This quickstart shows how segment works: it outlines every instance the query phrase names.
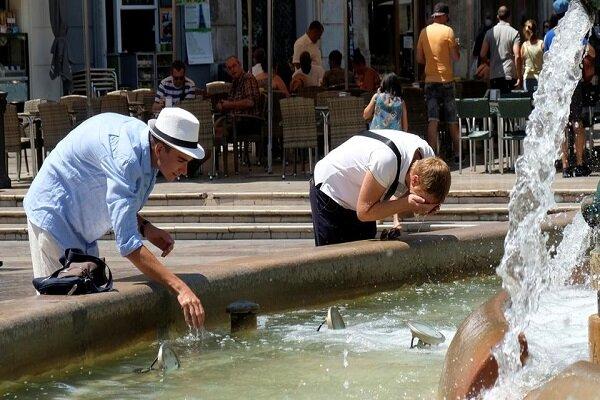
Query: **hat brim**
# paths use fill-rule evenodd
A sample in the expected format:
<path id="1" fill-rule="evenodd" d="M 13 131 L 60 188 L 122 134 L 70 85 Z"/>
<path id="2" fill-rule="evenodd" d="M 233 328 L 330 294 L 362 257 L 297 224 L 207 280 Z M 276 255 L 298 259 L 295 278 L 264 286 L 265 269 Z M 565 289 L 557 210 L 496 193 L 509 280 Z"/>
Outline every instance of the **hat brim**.
<path id="1" fill-rule="evenodd" d="M 182 153 L 192 157 L 199 160 L 205 158 L 205 151 L 199 143 L 196 148 L 185 147 L 176 145 L 167 141 L 158 135 L 154 131 L 154 127 L 157 119 L 150 119 L 148 122 L 149 131 L 155 138 L 164 143 L 170 147 L 175 149 Z"/>
<path id="2" fill-rule="evenodd" d="M 435 12 L 437 13 L 433 13 L 432 16 L 432 17 L 436 17 L 441 16 L 448 15 L 448 13 L 440 12 Z"/>

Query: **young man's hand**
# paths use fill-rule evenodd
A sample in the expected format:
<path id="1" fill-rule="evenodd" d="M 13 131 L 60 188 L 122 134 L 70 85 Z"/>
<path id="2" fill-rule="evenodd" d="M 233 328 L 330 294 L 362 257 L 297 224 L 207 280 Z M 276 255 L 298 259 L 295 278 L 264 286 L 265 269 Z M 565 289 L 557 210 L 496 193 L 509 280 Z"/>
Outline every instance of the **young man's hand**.
<path id="1" fill-rule="evenodd" d="M 439 204 L 430 204 L 426 203 L 425 199 L 413 193 L 409 193 L 407 201 L 410 209 L 415 215 L 426 215 L 432 213 L 437 207 L 439 210 Z"/>
<path id="2" fill-rule="evenodd" d="M 183 311 L 185 320 L 188 326 L 198 329 L 204 325 L 205 313 L 202 305 L 199 299 L 186 284 L 177 295 L 177 299 L 181 306 Z"/>
<path id="3" fill-rule="evenodd" d="M 170 234 L 164 230 L 157 227 L 150 223 L 147 223 L 144 228 L 144 234 L 148 241 L 158 248 L 162 251 L 161 257 L 165 257 L 173 250 L 174 246 L 174 240 Z"/>

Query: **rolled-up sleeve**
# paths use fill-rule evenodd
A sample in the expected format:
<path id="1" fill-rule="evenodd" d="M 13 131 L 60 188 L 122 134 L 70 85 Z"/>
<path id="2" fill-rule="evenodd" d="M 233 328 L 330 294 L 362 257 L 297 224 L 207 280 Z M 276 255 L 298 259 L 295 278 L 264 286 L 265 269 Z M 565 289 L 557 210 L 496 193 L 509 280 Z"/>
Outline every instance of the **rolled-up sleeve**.
<path id="1" fill-rule="evenodd" d="M 134 160 L 124 159 L 113 159 L 109 157 L 103 161 L 103 168 L 105 169 L 107 178 L 107 185 L 106 200 L 118 250 L 122 256 L 126 256 L 143 245 L 142 238 L 137 226 L 138 198 L 136 192 L 142 178 L 142 172 L 140 167 Z"/>

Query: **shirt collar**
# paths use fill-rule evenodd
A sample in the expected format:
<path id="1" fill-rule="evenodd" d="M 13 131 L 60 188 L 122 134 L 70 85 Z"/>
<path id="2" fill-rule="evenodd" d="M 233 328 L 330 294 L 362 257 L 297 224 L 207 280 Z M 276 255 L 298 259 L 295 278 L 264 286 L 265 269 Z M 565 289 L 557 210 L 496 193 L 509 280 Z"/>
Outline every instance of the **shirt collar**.
<path id="1" fill-rule="evenodd" d="M 148 175 L 152 174 L 153 175 L 157 175 L 158 169 L 152 167 L 151 158 L 151 154 L 150 133 L 148 129 L 147 134 L 143 134 L 140 140 L 142 147 L 141 159 L 141 163 L 143 170 L 144 174 Z"/>

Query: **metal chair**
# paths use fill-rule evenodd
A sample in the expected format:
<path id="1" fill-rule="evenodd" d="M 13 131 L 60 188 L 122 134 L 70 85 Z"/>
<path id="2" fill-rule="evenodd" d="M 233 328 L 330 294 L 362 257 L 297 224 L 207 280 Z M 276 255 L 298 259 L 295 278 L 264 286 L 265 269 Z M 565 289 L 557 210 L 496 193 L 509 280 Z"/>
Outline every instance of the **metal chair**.
<path id="1" fill-rule="evenodd" d="M 239 171 L 238 162 L 239 147 L 241 144 L 242 156 L 250 171 L 252 170 L 249 154 L 249 147 L 250 143 L 255 143 L 257 156 L 259 166 L 263 157 L 264 143 L 266 133 L 267 97 L 265 93 L 260 93 L 258 107 L 260 114 L 256 115 L 237 113 L 229 114 L 232 122 L 234 153 L 234 168 L 236 173 Z"/>
<path id="2" fill-rule="evenodd" d="M 47 103 L 39 104 L 39 110 L 41 122 L 45 154 L 49 152 L 72 130 L 71 119 L 68 113 L 67 108 L 64 104 L 49 102 Z"/>
<path id="3" fill-rule="evenodd" d="M 312 156 L 311 149 L 315 148 L 315 161 L 318 157 L 318 146 L 314 102 L 312 99 L 299 97 L 280 99 L 282 134 L 283 153 L 282 151 L 282 179 L 285 179 L 285 153 L 286 149 L 292 149 L 307 148 L 309 152 L 309 172 L 312 173 Z"/>
<path id="4" fill-rule="evenodd" d="M 15 105 L 8 103 L 6 107 L 4 118 L 5 153 L 9 153 L 16 152 L 17 170 L 17 180 L 20 181 L 21 171 L 21 151 L 24 155 L 26 169 L 29 173 L 29 168 L 27 158 L 27 148 L 31 148 L 31 144 L 30 139 L 25 137 L 23 128 L 17 114 L 17 110 Z M 7 154 L 5 156 L 5 162 L 7 162 Z"/>
<path id="5" fill-rule="evenodd" d="M 348 96 L 328 99 L 329 113 L 329 123 L 330 145 L 331 149 L 336 147 L 354 135 L 366 129 L 366 123 L 363 117 L 364 102 L 362 98 Z"/>
<path id="6" fill-rule="evenodd" d="M 498 135 L 499 163 L 500 172 L 503 173 L 504 165 L 504 144 L 511 145 L 507 149 L 509 153 L 509 168 L 513 167 L 516 156 L 519 142 L 523 140 L 526 134 L 525 129 L 526 120 L 531 112 L 532 108 L 532 103 L 530 98 L 499 98 L 498 103 L 497 117 Z"/>
<path id="7" fill-rule="evenodd" d="M 213 114 L 212 114 L 210 101 L 196 98 L 198 99 L 183 100 L 177 106 L 188 111 L 194 115 L 200 121 L 199 134 L 199 144 L 205 149 L 212 149 L 212 171 L 210 176 L 211 180 L 215 174 L 216 168 L 216 156 Z"/>
<path id="8" fill-rule="evenodd" d="M 97 96 L 112 91 L 118 90 L 118 81 L 116 73 L 114 69 L 108 69 L 90 68 L 90 92 L 92 96 Z M 72 93 L 75 94 L 87 95 L 86 88 L 86 70 L 73 72 L 73 88 Z"/>
<path id="9" fill-rule="evenodd" d="M 78 95 L 68 95 L 66 96 L 62 96 L 59 101 L 60 104 L 64 104 L 67 108 L 68 112 L 70 112 L 73 120 L 73 127 L 77 126 L 86 119 L 88 118 L 88 107 L 87 100 L 86 96 Z"/>
<path id="10" fill-rule="evenodd" d="M 477 141 L 482 141 L 484 148 L 484 163 L 486 171 L 491 172 L 494 159 L 494 149 L 493 138 L 491 130 L 491 118 L 488 99 L 482 98 L 476 98 L 474 99 L 468 99 L 456 100 L 461 145 L 459 148 L 459 173 L 462 173 L 462 141 L 466 139 L 469 143 L 469 155 L 470 167 L 472 171 L 476 171 L 476 153 L 472 150 Z"/>
<path id="11" fill-rule="evenodd" d="M 127 98 L 126 96 L 116 95 L 107 95 L 100 98 L 100 112 L 102 113 L 111 112 L 129 116 L 129 108 Z"/>

